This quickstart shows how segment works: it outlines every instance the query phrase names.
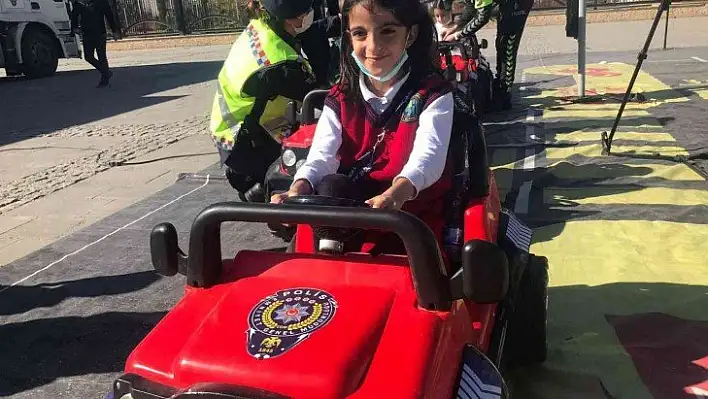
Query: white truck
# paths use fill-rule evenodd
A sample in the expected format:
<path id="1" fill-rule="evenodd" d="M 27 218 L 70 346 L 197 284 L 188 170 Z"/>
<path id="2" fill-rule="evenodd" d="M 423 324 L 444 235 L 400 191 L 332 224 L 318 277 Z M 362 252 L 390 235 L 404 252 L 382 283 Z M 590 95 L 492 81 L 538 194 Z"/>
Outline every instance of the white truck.
<path id="1" fill-rule="evenodd" d="M 5 68 L 8 76 L 13 76 L 23 74 L 29 78 L 35 78 L 53 75 L 57 68 L 59 58 L 81 58 L 78 36 L 71 33 L 70 10 L 68 0 L 0 0 L 0 68 Z"/>

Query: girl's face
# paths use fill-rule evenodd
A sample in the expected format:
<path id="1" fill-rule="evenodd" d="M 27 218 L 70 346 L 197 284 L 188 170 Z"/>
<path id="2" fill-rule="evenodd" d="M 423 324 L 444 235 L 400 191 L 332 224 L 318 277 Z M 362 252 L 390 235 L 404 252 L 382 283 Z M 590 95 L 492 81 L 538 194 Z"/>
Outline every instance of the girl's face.
<path id="1" fill-rule="evenodd" d="M 376 6 L 370 11 L 363 5 L 369 2 L 362 2 L 352 7 L 348 14 L 349 32 L 354 54 L 374 76 L 381 76 L 391 71 L 408 47 L 415 40 L 416 26 L 409 29 L 400 23 L 389 11 Z"/>
<path id="2" fill-rule="evenodd" d="M 437 7 L 434 11 L 435 20 L 437 24 L 445 25 L 449 24 L 452 20 L 452 13 L 448 11 L 441 9 L 437 9 Z"/>

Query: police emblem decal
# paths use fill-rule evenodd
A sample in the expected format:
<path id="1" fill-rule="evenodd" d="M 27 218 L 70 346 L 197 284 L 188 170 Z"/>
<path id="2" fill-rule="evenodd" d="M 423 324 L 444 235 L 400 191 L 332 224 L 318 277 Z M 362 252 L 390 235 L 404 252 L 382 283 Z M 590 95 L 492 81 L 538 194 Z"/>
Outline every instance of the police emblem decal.
<path id="1" fill-rule="evenodd" d="M 247 332 L 247 349 L 249 354 L 257 359 L 269 359 L 283 354 L 307 338 L 315 331 L 327 325 L 334 316 L 337 306 L 336 301 L 332 295 L 322 290 L 311 288 L 292 288 L 278 291 L 259 301 L 251 310 L 248 318 L 249 328 Z"/>

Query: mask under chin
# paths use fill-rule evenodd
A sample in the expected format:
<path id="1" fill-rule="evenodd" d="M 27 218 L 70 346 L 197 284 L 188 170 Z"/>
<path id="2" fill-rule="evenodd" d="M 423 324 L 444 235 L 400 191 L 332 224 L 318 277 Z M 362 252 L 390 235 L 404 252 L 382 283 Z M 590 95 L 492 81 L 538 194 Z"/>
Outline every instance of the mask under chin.
<path id="1" fill-rule="evenodd" d="M 352 51 L 351 55 L 353 58 L 360 71 L 370 78 L 379 82 L 386 82 L 392 79 L 397 76 L 405 64 L 408 59 L 408 55 L 407 51 L 404 51 L 399 59 L 389 72 L 379 75 L 374 74 L 366 68 L 364 64 L 359 59 L 353 51 Z"/>

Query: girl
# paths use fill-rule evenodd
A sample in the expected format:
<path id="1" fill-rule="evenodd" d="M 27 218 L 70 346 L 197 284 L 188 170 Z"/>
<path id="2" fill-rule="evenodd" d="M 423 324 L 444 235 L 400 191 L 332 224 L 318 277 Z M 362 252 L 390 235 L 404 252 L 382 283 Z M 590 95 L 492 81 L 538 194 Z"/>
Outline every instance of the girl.
<path id="1" fill-rule="evenodd" d="M 453 16 L 452 9 L 452 1 L 444 0 L 436 0 L 434 3 L 433 9 L 435 20 L 435 24 L 438 40 L 442 42 L 448 29 L 453 29 L 456 27 Z"/>
<path id="2" fill-rule="evenodd" d="M 439 238 L 442 234 L 443 199 L 451 184 L 446 161 L 453 120 L 452 86 L 440 76 L 438 54 L 435 46 L 433 21 L 426 9 L 418 0 L 345 0 L 342 11 L 343 36 L 341 58 L 342 75 L 338 84 L 330 91 L 316 129 L 312 145 L 306 162 L 298 171 L 289 192 L 273 195 L 271 203 L 281 203 L 286 197 L 313 193 L 365 200 L 373 208 L 402 209 L 416 215 L 429 224 Z"/>

